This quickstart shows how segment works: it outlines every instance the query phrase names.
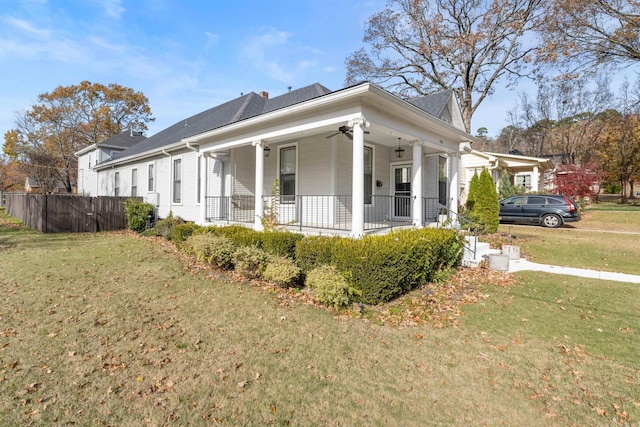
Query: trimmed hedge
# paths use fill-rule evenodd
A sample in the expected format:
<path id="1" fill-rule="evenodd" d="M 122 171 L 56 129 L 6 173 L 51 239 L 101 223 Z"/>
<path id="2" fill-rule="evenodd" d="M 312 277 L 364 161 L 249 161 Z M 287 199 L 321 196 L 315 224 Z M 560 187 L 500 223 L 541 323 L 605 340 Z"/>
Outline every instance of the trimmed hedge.
<path id="1" fill-rule="evenodd" d="M 262 247 L 264 251 L 272 255 L 277 256 L 287 257 L 294 259 L 296 255 L 296 244 L 304 239 L 304 235 L 285 231 L 275 230 L 277 231 L 264 231 L 262 238 Z"/>
<path id="2" fill-rule="evenodd" d="M 342 238 L 308 238 L 299 242 L 297 248 L 297 261 L 302 270 L 307 272 L 323 264 L 333 265 L 344 277 L 350 286 L 360 291 L 359 301 L 370 304 L 379 304 L 395 298 L 427 282 L 438 270 L 449 268 L 458 264 L 461 258 L 464 248 L 462 239 L 455 231 L 446 229 L 413 229 L 394 232 L 386 235 L 366 236 L 360 239 Z"/>
<path id="3" fill-rule="evenodd" d="M 262 247 L 263 233 L 238 225 L 230 225 L 232 226 L 217 227 L 213 228 L 214 234 L 224 236 L 228 238 L 232 241 L 239 247 L 253 246 Z"/>
<path id="4" fill-rule="evenodd" d="M 297 242 L 296 247 L 295 258 L 297 264 L 305 274 L 309 272 L 313 269 L 319 266 L 332 263 L 333 255 L 333 247 L 336 241 L 342 239 L 342 237 L 316 236 L 309 236 Z"/>
<path id="5" fill-rule="evenodd" d="M 171 231 L 171 239 L 177 247 L 180 247 L 194 232 L 202 227 L 192 222 L 187 222 L 187 223 L 176 225 Z"/>
<path id="6" fill-rule="evenodd" d="M 237 249 L 231 240 L 223 236 L 219 236 L 209 233 L 200 233 L 192 235 L 186 239 L 182 246 L 182 251 L 188 254 L 195 255 L 197 261 L 209 263 L 214 266 L 225 270 L 233 268 L 233 258 L 234 254 Z"/>
<path id="7" fill-rule="evenodd" d="M 200 259 L 223 268 L 229 268 L 233 264 L 237 272 L 248 278 L 264 278 L 282 286 L 295 286 L 299 278 L 322 266 L 330 266 L 348 285 L 348 296 L 368 304 L 380 304 L 402 295 L 428 282 L 441 278 L 442 272 L 458 265 L 464 250 L 464 238 L 453 229 L 434 228 L 402 230 L 383 235 L 366 236 L 360 239 L 320 236 L 304 237 L 299 234 L 282 231 L 271 231 L 259 232 L 239 226 L 201 228 L 191 222 L 173 227 L 172 238 L 179 247 L 186 241 L 183 249 Z M 328 292 L 344 290 L 344 286 L 339 285 Z M 232 257 L 229 261 L 231 250 L 237 247 Z M 327 271 L 323 269 L 323 277 L 327 277 Z"/>

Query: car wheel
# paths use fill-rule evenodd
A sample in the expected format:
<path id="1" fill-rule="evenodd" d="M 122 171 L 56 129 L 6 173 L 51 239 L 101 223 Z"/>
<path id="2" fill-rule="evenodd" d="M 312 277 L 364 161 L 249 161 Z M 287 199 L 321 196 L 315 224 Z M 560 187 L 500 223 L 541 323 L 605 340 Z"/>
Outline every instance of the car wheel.
<path id="1" fill-rule="evenodd" d="M 561 226 L 562 222 L 561 218 L 557 215 L 553 214 L 547 214 L 542 217 L 542 223 L 545 227 L 552 228 L 556 228 Z"/>

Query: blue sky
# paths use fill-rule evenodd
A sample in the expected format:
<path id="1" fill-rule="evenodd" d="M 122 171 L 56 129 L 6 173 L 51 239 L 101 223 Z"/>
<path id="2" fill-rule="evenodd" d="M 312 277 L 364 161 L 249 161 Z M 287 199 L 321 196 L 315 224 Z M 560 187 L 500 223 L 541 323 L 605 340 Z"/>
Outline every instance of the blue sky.
<path id="1" fill-rule="evenodd" d="M 191 115 L 251 91 L 258 92 L 264 90 L 275 96 L 286 92 L 288 86 L 295 88 L 318 82 L 333 90 L 342 88 L 346 72 L 343 60 L 361 46 L 366 18 L 383 8 L 387 0 L 108 0 L 0 0 L 0 130 L 3 134 L 14 126 L 15 113 L 28 109 L 35 103 L 39 94 L 86 80 L 103 84 L 117 83 L 142 92 L 147 96 L 156 122 L 149 124 L 149 136 Z M 496 88 L 496 93 L 485 101 L 474 117 L 472 128 L 487 127 L 490 135 L 497 135 L 506 124 L 506 111 L 512 109 L 518 93 Z"/>

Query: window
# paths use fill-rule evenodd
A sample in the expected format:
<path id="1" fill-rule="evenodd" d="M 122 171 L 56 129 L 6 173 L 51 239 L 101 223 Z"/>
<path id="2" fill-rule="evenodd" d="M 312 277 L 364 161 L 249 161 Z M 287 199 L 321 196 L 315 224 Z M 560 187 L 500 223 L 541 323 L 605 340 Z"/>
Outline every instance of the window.
<path id="1" fill-rule="evenodd" d="M 448 199 L 448 188 L 447 158 L 443 157 L 438 157 L 438 162 L 439 190 L 438 194 L 439 198 L 439 204 L 443 205 L 448 207 L 447 199 Z"/>
<path id="2" fill-rule="evenodd" d="M 507 200 L 506 204 L 509 205 L 522 205 L 524 201 L 524 196 L 519 196 L 515 197 L 512 197 Z"/>
<path id="3" fill-rule="evenodd" d="M 280 187 L 281 203 L 291 203 L 295 202 L 296 186 L 296 146 L 281 147 L 279 160 L 280 168 L 279 181 L 280 179 Z"/>
<path id="4" fill-rule="evenodd" d="M 197 192 L 196 197 L 197 199 L 197 203 L 200 203 L 201 199 L 201 194 L 200 196 L 201 190 L 201 161 L 200 157 L 196 157 L 197 167 Z"/>
<path id="5" fill-rule="evenodd" d="M 131 174 L 131 197 L 136 197 L 137 195 L 137 169 L 132 169 Z"/>
<path id="6" fill-rule="evenodd" d="M 88 157 L 88 167 L 90 170 L 91 166 L 91 154 L 89 154 Z"/>
<path id="7" fill-rule="evenodd" d="M 527 204 L 530 205 L 545 205 L 546 203 L 546 198 L 541 196 L 529 196 L 527 199 Z"/>
<path id="8" fill-rule="evenodd" d="M 531 190 L 531 175 L 529 174 L 524 174 L 520 175 L 516 175 L 515 178 L 515 185 L 518 186 L 522 186 L 527 190 Z"/>
<path id="9" fill-rule="evenodd" d="M 173 163 L 173 203 L 181 203 L 181 159 L 175 159 Z"/>
<path id="10" fill-rule="evenodd" d="M 373 148 L 365 146 L 364 149 L 364 204 L 372 204 L 373 182 Z"/>
<path id="11" fill-rule="evenodd" d="M 119 197 L 120 193 L 120 176 L 119 172 L 115 172 L 114 179 L 114 193 L 115 197 Z"/>
<path id="12" fill-rule="evenodd" d="M 148 192 L 153 192 L 154 190 L 154 165 L 149 163 L 148 168 Z"/>

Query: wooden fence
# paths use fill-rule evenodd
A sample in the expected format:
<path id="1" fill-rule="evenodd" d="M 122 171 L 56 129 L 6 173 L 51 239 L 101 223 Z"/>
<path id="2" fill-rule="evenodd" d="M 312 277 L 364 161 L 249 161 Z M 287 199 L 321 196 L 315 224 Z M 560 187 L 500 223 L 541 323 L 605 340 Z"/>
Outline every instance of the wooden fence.
<path id="1" fill-rule="evenodd" d="M 123 204 L 127 197 L 90 197 L 71 195 L 13 194 L 6 193 L 5 197 L 7 213 L 23 222 L 27 226 L 35 230 L 46 233 L 111 231 L 125 229 L 127 225 L 126 212 Z"/>

